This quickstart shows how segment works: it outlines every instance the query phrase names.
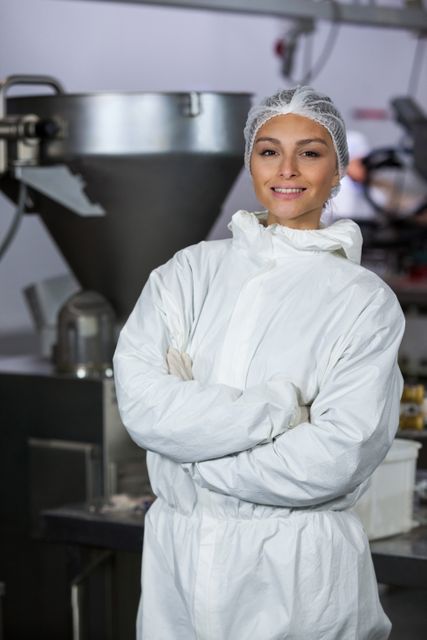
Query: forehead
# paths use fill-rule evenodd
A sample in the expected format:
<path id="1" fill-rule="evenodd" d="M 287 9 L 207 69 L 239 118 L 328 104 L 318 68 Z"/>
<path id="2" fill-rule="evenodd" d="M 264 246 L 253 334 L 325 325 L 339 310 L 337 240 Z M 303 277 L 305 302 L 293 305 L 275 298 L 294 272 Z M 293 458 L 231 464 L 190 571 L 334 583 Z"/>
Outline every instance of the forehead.
<path id="1" fill-rule="evenodd" d="M 323 139 L 328 145 L 333 146 L 331 136 L 325 127 L 311 119 L 297 114 L 287 114 L 275 116 L 269 120 L 258 130 L 255 140 L 257 140 L 261 137 L 269 137 L 276 138 L 281 141 L 284 140 L 303 140 L 315 138 Z"/>

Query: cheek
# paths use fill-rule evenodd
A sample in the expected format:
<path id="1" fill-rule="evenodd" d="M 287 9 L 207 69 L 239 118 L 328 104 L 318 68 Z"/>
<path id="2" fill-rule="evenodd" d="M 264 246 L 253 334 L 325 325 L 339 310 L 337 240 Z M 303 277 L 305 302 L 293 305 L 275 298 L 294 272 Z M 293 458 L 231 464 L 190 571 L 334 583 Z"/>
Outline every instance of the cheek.
<path id="1" fill-rule="evenodd" d="M 254 156 L 251 162 L 251 174 L 253 185 L 260 188 L 270 179 L 272 171 L 272 162 L 268 163 L 263 159 Z"/>
<path id="2" fill-rule="evenodd" d="M 256 162 L 252 162 L 251 167 L 251 173 L 252 183 L 255 190 L 259 189 L 262 185 L 264 181 L 263 177 L 263 173 L 260 169 Z"/>
<path id="3" fill-rule="evenodd" d="M 257 199 L 260 203 L 262 205 L 266 207 L 268 207 L 268 192 L 263 186 L 261 182 L 253 180 L 253 190 Z"/>
<path id="4" fill-rule="evenodd" d="M 265 185 L 265 181 L 263 177 L 258 173 L 255 175 L 252 174 L 252 184 L 253 190 L 257 199 L 261 205 L 267 208 L 269 207 L 269 192 Z"/>
<path id="5" fill-rule="evenodd" d="M 317 182 L 319 187 L 321 191 L 329 194 L 330 190 L 338 183 L 338 176 L 335 170 L 335 168 L 331 169 L 330 167 L 325 167 L 323 172 L 317 176 Z"/>

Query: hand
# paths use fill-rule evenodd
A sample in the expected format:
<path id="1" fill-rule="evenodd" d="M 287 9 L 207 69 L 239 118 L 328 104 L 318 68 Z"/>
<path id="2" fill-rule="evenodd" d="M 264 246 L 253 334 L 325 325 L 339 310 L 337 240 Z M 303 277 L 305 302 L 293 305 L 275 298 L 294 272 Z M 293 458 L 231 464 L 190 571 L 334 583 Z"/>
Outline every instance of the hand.
<path id="1" fill-rule="evenodd" d="M 184 352 L 179 352 L 176 348 L 170 347 L 167 352 L 166 356 L 166 360 L 168 367 L 169 374 L 175 375 L 182 380 L 185 381 L 193 380 L 192 363 L 190 356 Z"/>

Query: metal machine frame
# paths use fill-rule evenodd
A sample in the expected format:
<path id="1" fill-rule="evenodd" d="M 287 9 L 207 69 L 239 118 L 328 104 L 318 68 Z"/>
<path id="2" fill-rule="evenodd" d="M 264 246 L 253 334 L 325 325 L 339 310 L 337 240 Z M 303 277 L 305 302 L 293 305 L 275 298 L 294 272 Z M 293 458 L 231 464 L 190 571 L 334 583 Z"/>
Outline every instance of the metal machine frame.
<path id="1" fill-rule="evenodd" d="M 421 32 L 427 30 L 427 12 L 424 8 L 421 1 L 406 2 L 403 8 L 380 6 L 374 4 L 364 5 L 353 2 L 346 4 L 337 1 L 321 2 L 310 0 L 99 0 L 104 2 L 127 3 L 136 3 L 157 6 L 179 7 L 190 9 L 203 9 L 215 11 L 266 15 L 294 19 L 312 19 L 336 21 L 349 24 L 410 30 Z"/>

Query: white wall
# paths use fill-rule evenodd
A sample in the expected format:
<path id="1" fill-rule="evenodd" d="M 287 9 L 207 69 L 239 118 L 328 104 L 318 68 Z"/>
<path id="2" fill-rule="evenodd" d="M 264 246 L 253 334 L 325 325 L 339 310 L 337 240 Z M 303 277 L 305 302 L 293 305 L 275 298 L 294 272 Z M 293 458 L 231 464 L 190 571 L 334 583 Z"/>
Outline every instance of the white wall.
<path id="1" fill-rule="evenodd" d="M 16 73 L 50 74 L 57 77 L 69 92 L 157 90 L 161 91 L 188 90 L 249 91 L 258 97 L 294 83 L 283 79 L 280 73 L 280 63 L 273 53 L 274 42 L 289 26 L 289 22 L 271 18 L 145 6 L 73 0 L 0 0 L 0 78 Z M 406 93 L 415 44 L 414 36 L 406 32 L 384 29 L 342 26 L 331 59 L 312 84 L 333 97 L 346 118 L 349 128 L 358 128 L 367 133 L 373 144 L 390 144 L 397 140 L 402 131 L 392 122 L 354 122 L 351 115 L 354 107 L 387 108 L 390 97 Z M 36 217 L 27 216 L 14 243 L 0 265 L 0 332 L 29 327 L 31 323 L 20 290 L 29 283 L 67 271 L 65 263 Z M 227 235 L 226 224 L 231 214 L 238 208 L 257 208 L 247 176 L 242 173 L 224 206 L 213 233 L 216 238 Z M 0 239 L 5 232 L 13 214 L 13 206 L 0 194 Z M 315 35 L 314 52 L 318 53 L 323 46 L 331 25 L 321 22 Z M 425 80 L 416 97 L 420 104 L 427 104 L 427 84 Z"/>

